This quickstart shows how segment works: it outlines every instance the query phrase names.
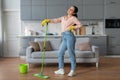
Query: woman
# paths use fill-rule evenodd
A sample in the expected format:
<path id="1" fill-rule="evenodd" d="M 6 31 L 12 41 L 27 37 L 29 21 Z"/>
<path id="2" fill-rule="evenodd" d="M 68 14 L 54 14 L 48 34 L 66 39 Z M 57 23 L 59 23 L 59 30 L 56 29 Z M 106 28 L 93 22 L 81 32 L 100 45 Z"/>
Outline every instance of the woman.
<path id="1" fill-rule="evenodd" d="M 78 8 L 76 6 L 72 6 L 68 9 L 67 14 L 66 16 L 59 17 L 61 18 L 51 19 L 46 19 L 42 21 L 42 26 L 43 26 L 47 23 L 51 22 L 52 23 L 61 23 L 62 31 L 62 42 L 60 47 L 59 50 L 58 58 L 59 68 L 57 71 L 54 71 L 55 74 L 64 74 L 64 55 L 66 50 L 68 50 L 71 63 L 71 71 L 68 73 L 68 77 L 69 76 L 71 77 L 75 75 L 76 65 L 75 50 L 75 45 L 76 39 L 74 35 L 71 31 L 71 30 L 75 30 L 82 27 L 82 25 L 78 19 L 77 20 L 77 16 Z"/>

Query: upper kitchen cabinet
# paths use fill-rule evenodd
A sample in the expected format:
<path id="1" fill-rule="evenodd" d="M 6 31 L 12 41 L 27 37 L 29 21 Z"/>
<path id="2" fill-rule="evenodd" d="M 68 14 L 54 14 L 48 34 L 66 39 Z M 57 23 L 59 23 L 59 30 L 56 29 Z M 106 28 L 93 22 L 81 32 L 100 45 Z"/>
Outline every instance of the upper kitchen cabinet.
<path id="1" fill-rule="evenodd" d="M 120 0 L 105 0 L 105 4 L 107 5 L 114 4 L 120 4 Z"/>
<path id="2" fill-rule="evenodd" d="M 46 5 L 45 7 L 46 3 L 46 0 L 32 0 L 32 20 L 41 20 L 46 18 Z"/>
<path id="3" fill-rule="evenodd" d="M 32 12 L 31 14 L 32 10 L 32 7 L 30 6 L 23 6 L 19 7 L 21 8 L 20 14 L 21 16 L 21 20 L 31 20 L 32 18 Z"/>
<path id="4" fill-rule="evenodd" d="M 86 5 L 103 5 L 104 4 L 104 0 L 83 0 L 83 4 Z"/>
<path id="5" fill-rule="evenodd" d="M 104 19 L 104 7 L 101 5 L 84 5 L 83 8 L 83 19 Z"/>
<path id="6" fill-rule="evenodd" d="M 63 16 L 67 14 L 68 4 L 68 0 L 21 0 L 21 20 L 42 20 L 46 18 L 55 18 Z"/>
<path id="7" fill-rule="evenodd" d="M 21 7 L 22 6 L 31 6 L 31 4 L 32 0 L 20 0 Z"/>
<path id="8" fill-rule="evenodd" d="M 32 7 L 31 9 L 32 3 L 31 5 L 32 0 L 20 0 L 20 10 L 21 20 L 29 20 L 33 17 L 31 15 L 33 14 L 31 13 L 32 11 Z"/>
<path id="9" fill-rule="evenodd" d="M 120 0 L 105 0 L 105 18 L 110 19 L 116 18 L 120 18 L 120 9 L 119 11 L 120 7 Z"/>
<path id="10" fill-rule="evenodd" d="M 46 2 L 47 14 L 47 18 L 57 18 L 63 16 L 67 14 L 68 4 L 68 0 L 47 0 Z"/>
<path id="11" fill-rule="evenodd" d="M 46 11 L 45 6 L 46 8 L 45 3 L 46 5 L 46 0 L 20 0 L 20 5 L 21 11 L 20 9 L 21 16 L 21 20 L 41 20 L 46 18 Z"/>
<path id="12" fill-rule="evenodd" d="M 77 6 L 78 8 L 78 12 L 77 15 L 78 13 L 78 18 L 81 19 L 83 19 L 83 0 L 69 0 L 69 7 L 73 5 Z"/>
<path id="13" fill-rule="evenodd" d="M 21 20 L 42 20 L 46 18 L 56 18 L 66 15 L 67 13 L 68 8 L 73 5 L 77 6 L 79 10 L 78 13 L 78 17 L 80 20 L 83 19 L 104 19 L 104 0 L 20 0 L 21 2 L 21 8 L 20 6 L 21 10 L 20 9 L 21 16 Z M 107 14 L 106 12 L 107 16 L 107 17 L 115 15 L 115 16 L 119 16 L 120 12 L 120 11 L 115 9 L 115 8 L 119 9 L 120 6 L 118 5 L 114 6 L 108 5 L 106 6 Z M 115 4 L 116 2 L 112 2 L 110 3 Z M 120 0 L 116 0 L 114 1 L 119 1 Z M 113 11 L 110 10 L 114 9 L 113 10 Z M 107 2 L 108 3 L 109 5 L 109 2 Z M 117 2 L 117 4 L 118 3 L 120 2 Z"/>
<path id="14" fill-rule="evenodd" d="M 104 19 L 104 0 L 83 0 L 83 19 Z"/>

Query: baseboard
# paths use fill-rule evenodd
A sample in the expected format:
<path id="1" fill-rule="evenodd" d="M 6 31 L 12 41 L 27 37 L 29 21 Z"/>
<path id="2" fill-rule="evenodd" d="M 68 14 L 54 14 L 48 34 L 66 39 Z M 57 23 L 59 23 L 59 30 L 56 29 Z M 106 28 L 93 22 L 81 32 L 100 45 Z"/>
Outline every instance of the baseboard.
<path id="1" fill-rule="evenodd" d="M 27 57 L 25 56 L 20 56 L 20 59 L 25 59 Z"/>
<path id="2" fill-rule="evenodd" d="M 117 58 L 120 58 L 120 55 L 108 55 L 106 56 L 105 57 Z"/>

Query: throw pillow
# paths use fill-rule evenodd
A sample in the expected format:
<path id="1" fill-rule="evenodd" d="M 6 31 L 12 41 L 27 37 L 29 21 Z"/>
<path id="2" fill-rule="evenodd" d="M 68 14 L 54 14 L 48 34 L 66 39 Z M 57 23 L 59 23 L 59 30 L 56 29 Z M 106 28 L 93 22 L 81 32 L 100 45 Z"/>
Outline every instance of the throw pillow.
<path id="1" fill-rule="evenodd" d="M 50 42 L 51 41 L 46 41 L 46 51 L 52 51 L 53 50 L 51 45 Z M 40 47 L 40 50 L 43 51 L 44 47 L 44 41 L 41 41 L 39 42 L 38 43 Z"/>
<path id="2" fill-rule="evenodd" d="M 33 41 L 29 42 L 30 46 L 32 46 L 33 50 L 36 51 L 40 51 L 40 48 L 38 42 L 34 42 Z"/>
<path id="3" fill-rule="evenodd" d="M 78 49 L 82 51 L 91 51 L 91 47 L 90 42 L 82 42 L 84 43 L 79 43 L 78 45 Z"/>

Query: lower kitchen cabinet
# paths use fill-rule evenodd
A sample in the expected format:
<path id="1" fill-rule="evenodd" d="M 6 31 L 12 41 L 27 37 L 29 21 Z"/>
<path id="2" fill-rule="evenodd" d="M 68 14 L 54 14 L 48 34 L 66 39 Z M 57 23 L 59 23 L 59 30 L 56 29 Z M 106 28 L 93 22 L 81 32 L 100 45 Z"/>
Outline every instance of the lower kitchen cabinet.
<path id="1" fill-rule="evenodd" d="M 107 51 L 107 37 L 105 36 L 93 36 L 91 37 L 90 35 L 91 43 L 92 44 L 98 46 L 99 48 L 100 55 L 102 56 L 106 55 Z"/>
<path id="2" fill-rule="evenodd" d="M 108 54 L 111 55 L 120 55 L 120 45 L 111 45 L 113 46 L 109 45 L 108 48 Z"/>
<path id="3" fill-rule="evenodd" d="M 107 42 L 108 49 L 107 50 L 107 55 L 120 55 L 120 39 L 119 35 L 120 33 L 120 29 L 114 29 L 116 28 L 112 29 L 106 29 L 106 34 L 108 35 L 107 39 L 108 37 Z"/>

